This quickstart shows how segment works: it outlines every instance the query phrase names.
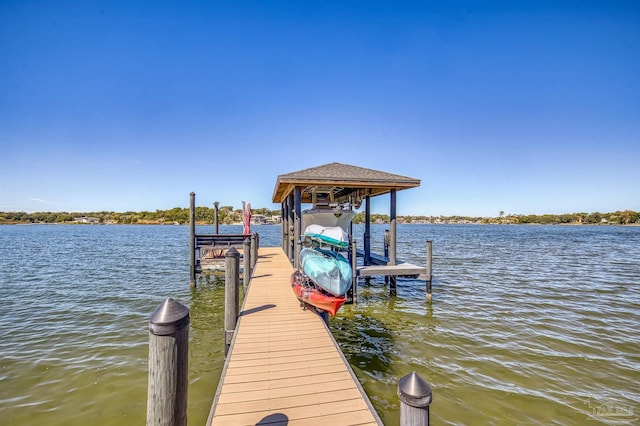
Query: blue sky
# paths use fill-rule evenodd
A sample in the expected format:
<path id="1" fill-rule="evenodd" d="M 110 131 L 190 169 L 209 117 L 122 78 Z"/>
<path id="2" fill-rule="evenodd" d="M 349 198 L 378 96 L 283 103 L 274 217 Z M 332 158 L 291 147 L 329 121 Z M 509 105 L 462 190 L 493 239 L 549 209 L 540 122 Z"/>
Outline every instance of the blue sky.
<path id="1" fill-rule="evenodd" d="M 276 1 L 2 1 L 0 10 L 0 211 L 137 211 L 188 207 L 190 191 L 196 192 L 198 206 L 219 202 L 239 208 L 243 199 L 258 207 L 279 208 L 270 201 L 278 175 L 336 161 L 422 179 L 421 188 L 398 192 L 398 214 L 496 216 L 500 213 L 529 214 L 640 210 L 640 2 L 613 1 L 479 1 Z M 388 196 L 372 201 L 373 212 L 388 213 Z"/>

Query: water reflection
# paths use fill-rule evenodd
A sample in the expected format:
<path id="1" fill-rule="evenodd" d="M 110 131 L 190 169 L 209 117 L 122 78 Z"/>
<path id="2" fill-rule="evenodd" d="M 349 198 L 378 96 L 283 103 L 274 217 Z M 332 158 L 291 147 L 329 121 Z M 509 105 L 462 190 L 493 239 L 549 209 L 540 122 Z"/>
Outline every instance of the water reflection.
<path id="1" fill-rule="evenodd" d="M 191 317 L 189 359 L 189 384 L 188 413 L 189 423 L 198 424 L 204 424 L 208 416 L 208 410 L 212 402 L 213 395 L 221 374 L 224 358 L 224 277 L 206 275 L 196 289 L 191 289 L 191 296 L 190 313 Z"/>

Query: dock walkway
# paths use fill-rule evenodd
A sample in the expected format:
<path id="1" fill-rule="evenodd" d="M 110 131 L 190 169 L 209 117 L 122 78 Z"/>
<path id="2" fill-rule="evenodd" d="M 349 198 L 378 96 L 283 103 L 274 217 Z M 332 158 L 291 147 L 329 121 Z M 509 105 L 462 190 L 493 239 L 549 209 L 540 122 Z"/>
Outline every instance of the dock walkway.
<path id="1" fill-rule="evenodd" d="M 321 317 L 311 311 L 301 309 L 298 300 L 292 292 L 289 279 L 293 269 L 283 250 L 279 248 L 260 248 L 258 259 L 238 322 L 234 339 L 231 346 L 209 416 L 208 425 L 317 425 L 321 424 L 342 425 L 382 425 L 381 421 Z"/>

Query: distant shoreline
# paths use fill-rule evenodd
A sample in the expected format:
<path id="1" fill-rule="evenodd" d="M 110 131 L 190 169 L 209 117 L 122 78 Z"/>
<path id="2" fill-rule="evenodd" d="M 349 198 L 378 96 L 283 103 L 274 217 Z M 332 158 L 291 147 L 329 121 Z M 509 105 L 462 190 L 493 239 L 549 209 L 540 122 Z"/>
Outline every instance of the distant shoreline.
<path id="1" fill-rule="evenodd" d="M 640 223 L 631 223 L 627 224 L 613 223 L 479 223 L 471 222 L 423 223 L 425 222 L 417 223 L 399 222 L 397 226 L 410 225 L 451 226 L 454 225 L 472 225 L 487 226 L 491 225 L 506 226 L 573 226 L 596 227 L 622 226 L 627 227 L 640 227 Z M 46 225 L 57 226 L 61 225 L 86 226 L 108 226 L 121 225 L 130 226 L 134 225 L 141 226 L 188 226 L 188 223 L 181 224 L 162 222 L 113 223 L 88 223 L 66 222 L 57 223 L 37 222 L 0 222 L 0 225 L 13 225 L 18 226 L 41 225 Z M 195 226 L 214 226 L 214 223 L 202 222 L 197 222 Z M 253 224 L 250 226 L 279 226 L 282 224 L 278 223 L 276 224 Z M 242 226 L 242 223 L 232 223 L 230 224 L 220 224 L 220 226 Z M 372 223 L 372 225 L 389 225 L 388 221 L 380 223 Z M 358 222 L 356 225 L 363 224 Z"/>
<path id="2" fill-rule="evenodd" d="M 419 215 L 399 215 L 396 220 L 396 224 L 480 224 L 521 225 L 525 224 L 536 225 L 599 225 L 612 225 L 635 226 L 640 225 L 640 212 L 625 210 L 605 213 L 596 212 L 590 213 L 582 212 L 576 213 L 535 215 L 505 214 L 502 210 L 497 217 L 479 217 L 456 215 L 447 216 Z M 103 211 L 99 212 L 36 212 L 32 213 L 20 212 L 0 212 L 0 224 L 56 223 L 69 224 L 133 224 L 178 225 L 188 224 L 190 220 L 190 209 L 177 207 L 169 210 L 116 212 Z M 243 210 L 225 206 L 216 211 L 207 207 L 196 207 L 195 221 L 199 225 L 213 225 L 216 219 L 220 225 L 243 224 Z M 263 224 L 277 224 L 281 223 L 280 210 L 271 210 L 264 208 L 251 209 L 254 221 Z M 373 213 L 370 216 L 370 224 L 389 224 L 391 215 Z M 365 212 L 360 211 L 354 215 L 353 224 L 365 223 Z"/>

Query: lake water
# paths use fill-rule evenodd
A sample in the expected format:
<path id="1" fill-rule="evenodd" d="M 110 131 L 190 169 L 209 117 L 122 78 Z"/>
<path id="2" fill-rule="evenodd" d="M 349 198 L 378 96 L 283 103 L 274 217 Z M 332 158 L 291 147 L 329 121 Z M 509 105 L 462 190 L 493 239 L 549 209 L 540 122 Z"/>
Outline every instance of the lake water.
<path id="1" fill-rule="evenodd" d="M 640 420 L 640 227 L 621 227 L 398 225 L 398 258 L 424 265 L 427 238 L 433 241 L 433 301 L 425 302 L 425 281 L 398 279 L 397 295 L 391 297 L 382 279 L 360 280 L 358 306 L 344 306 L 329 326 L 386 425 L 399 424 L 399 405 L 396 393 L 397 378 L 416 370 L 434 389 L 430 415 L 434 424 L 637 424 Z M 0 417 L 6 425 L 85 425 L 144 424 L 146 416 L 148 317 L 168 295 L 191 307 L 190 348 L 189 425 L 204 425 L 223 365 L 223 283 L 214 279 L 200 283 L 195 291 L 189 288 L 188 226 L 99 226 L 34 225 L 28 226 L 0 226 L 0 286 L 3 296 L 0 317 Z M 280 226 L 258 226 L 261 246 L 280 246 Z M 384 225 L 372 226 L 372 250 L 382 252 Z M 220 232 L 239 233 L 242 227 L 223 226 Z M 362 237 L 362 227 L 355 226 L 356 237 Z M 213 232 L 209 226 L 197 232 Z"/>

